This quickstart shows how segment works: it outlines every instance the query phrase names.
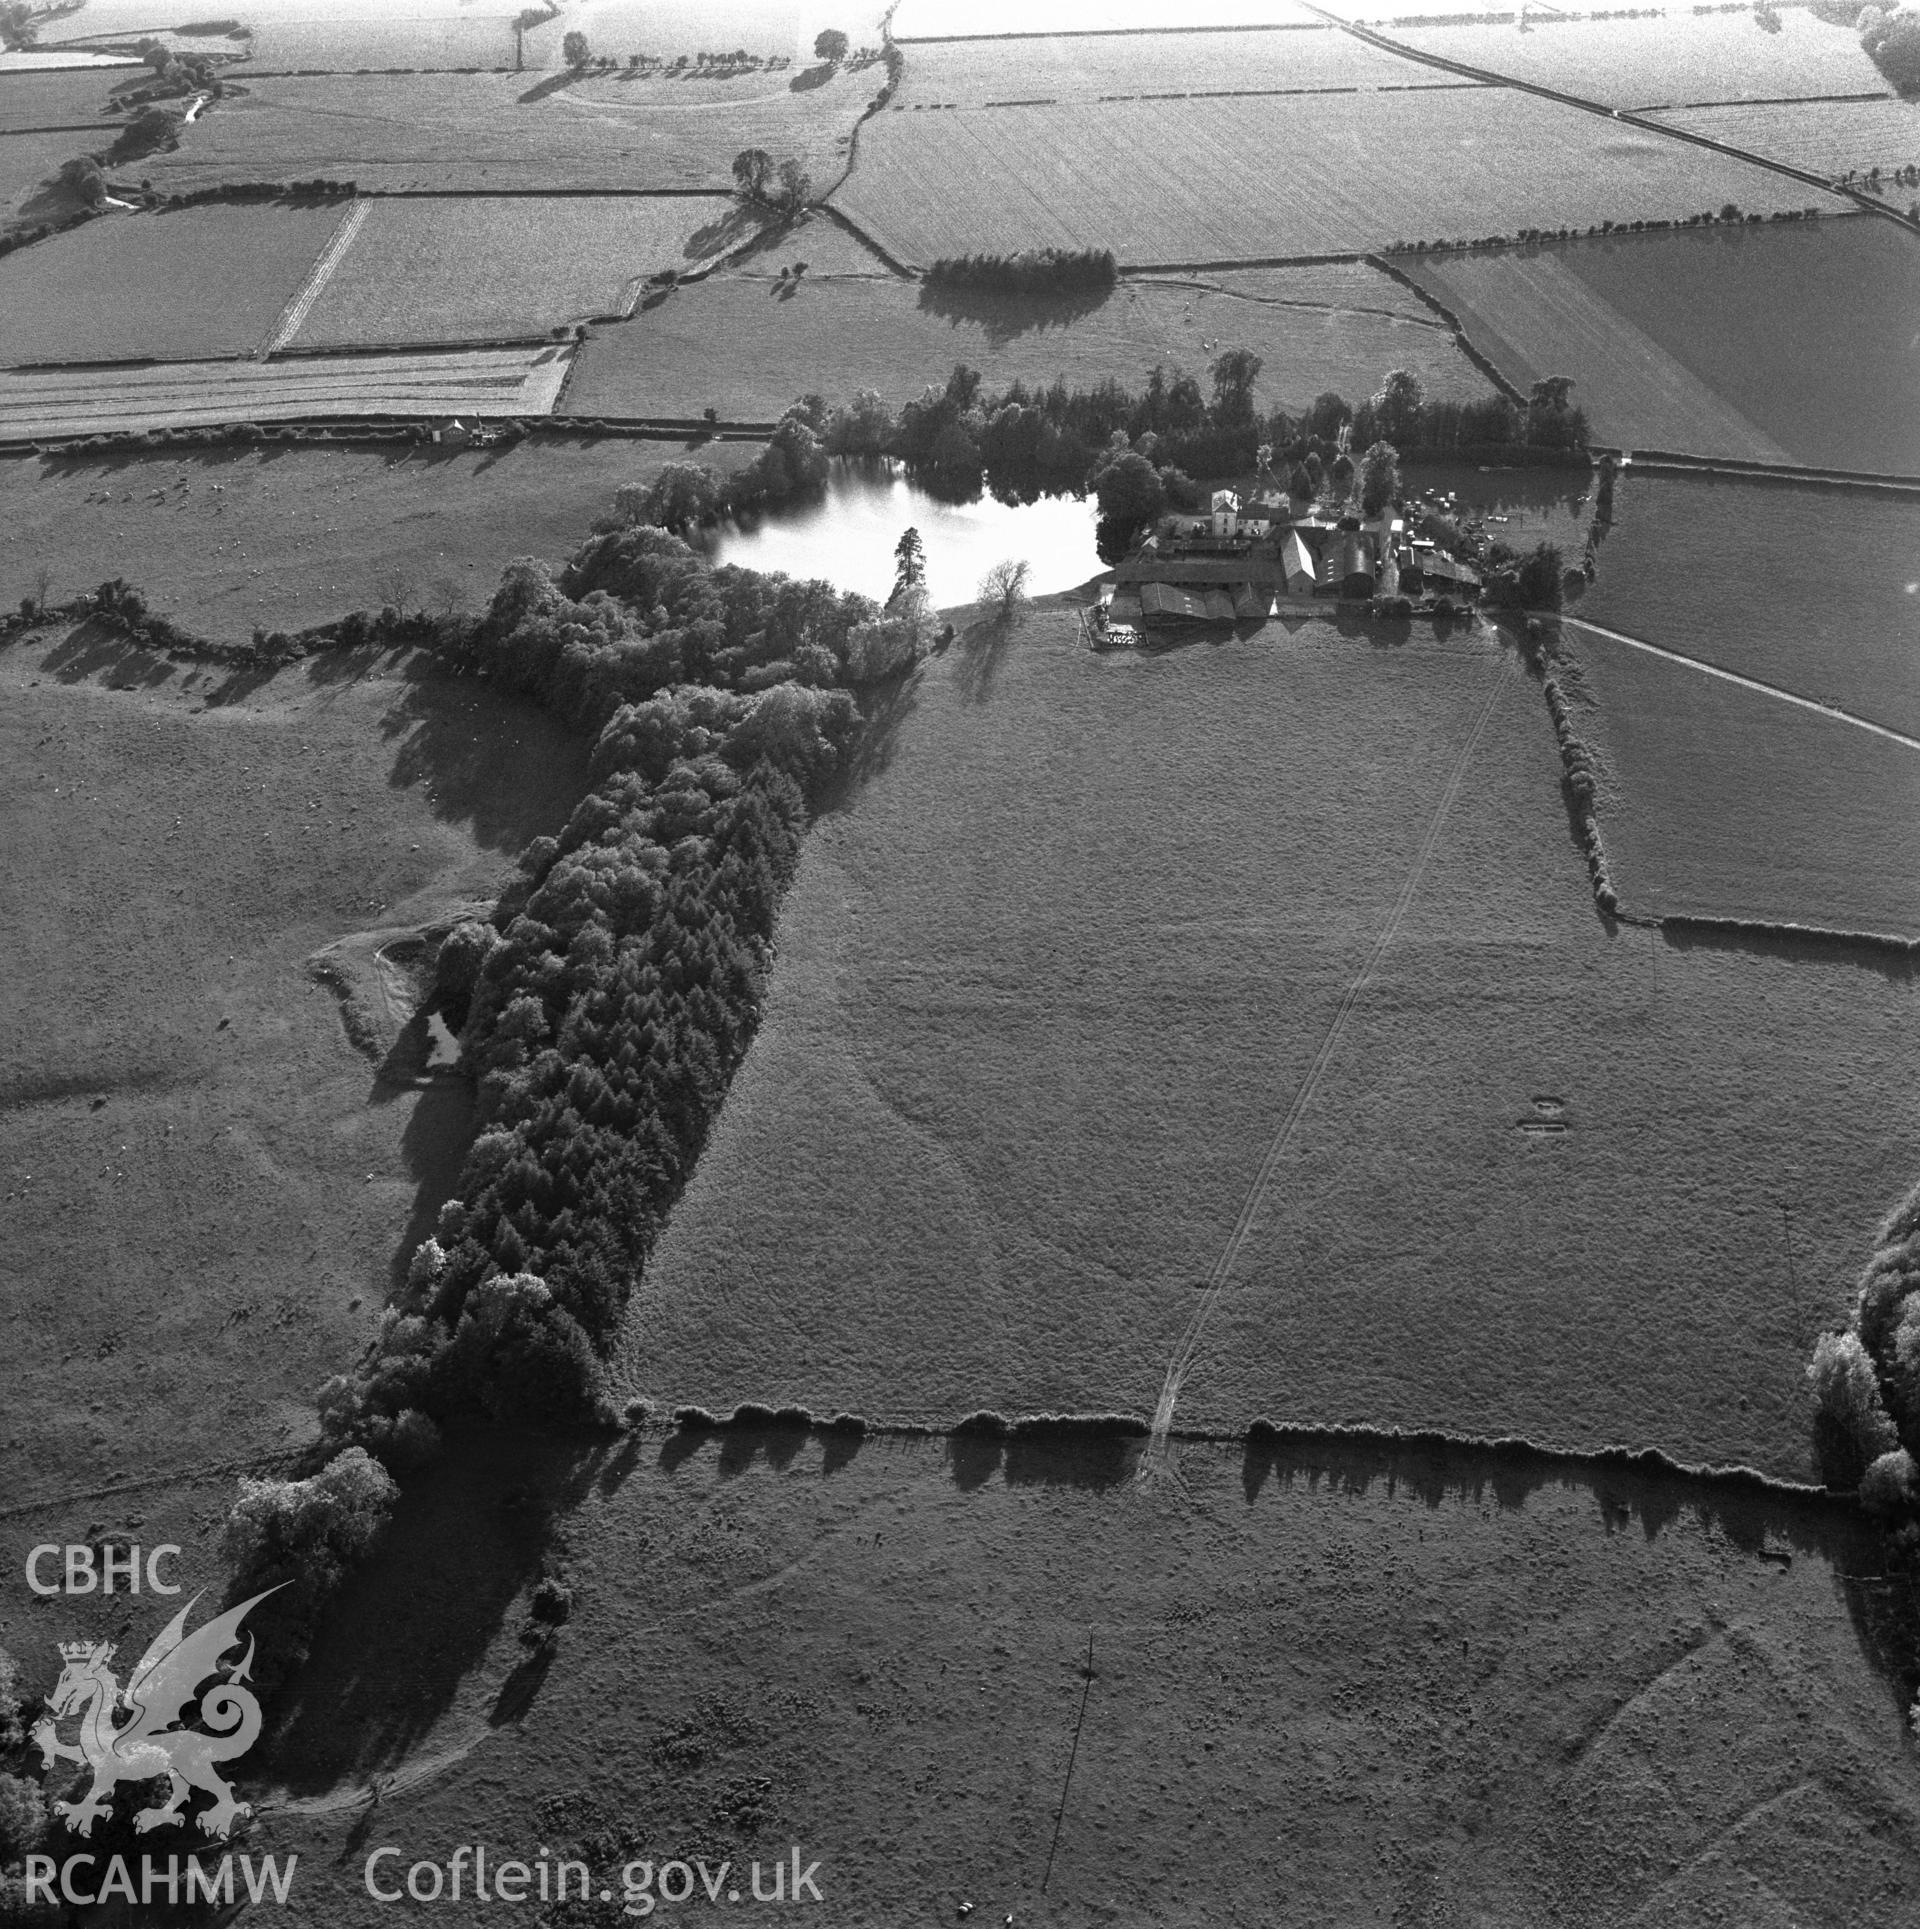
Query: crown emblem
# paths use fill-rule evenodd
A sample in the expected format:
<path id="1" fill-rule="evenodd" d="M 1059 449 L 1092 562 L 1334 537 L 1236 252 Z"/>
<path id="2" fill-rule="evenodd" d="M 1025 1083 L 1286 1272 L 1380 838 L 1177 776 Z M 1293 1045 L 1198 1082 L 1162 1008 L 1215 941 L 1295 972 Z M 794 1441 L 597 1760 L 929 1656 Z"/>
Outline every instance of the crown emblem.
<path id="1" fill-rule="evenodd" d="M 111 1644 L 97 1650 L 95 1644 L 84 1641 L 59 1643 L 58 1648 L 63 1659 L 69 1661 L 86 1661 L 92 1658 L 97 1652 L 103 1664 L 110 1661 L 115 1651 Z"/>

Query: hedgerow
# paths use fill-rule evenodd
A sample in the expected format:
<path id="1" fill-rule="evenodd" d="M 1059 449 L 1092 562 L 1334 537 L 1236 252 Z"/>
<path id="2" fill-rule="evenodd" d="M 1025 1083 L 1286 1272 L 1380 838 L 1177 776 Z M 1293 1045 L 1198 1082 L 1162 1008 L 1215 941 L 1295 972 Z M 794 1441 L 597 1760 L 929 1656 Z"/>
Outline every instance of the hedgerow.
<path id="1" fill-rule="evenodd" d="M 1011 254 L 980 253 L 936 259 L 926 271 L 925 282 L 933 288 L 954 287 L 1017 295 L 1059 295 L 1103 291 L 1117 285 L 1118 265 L 1111 249 L 1069 250 L 1051 247 Z"/>

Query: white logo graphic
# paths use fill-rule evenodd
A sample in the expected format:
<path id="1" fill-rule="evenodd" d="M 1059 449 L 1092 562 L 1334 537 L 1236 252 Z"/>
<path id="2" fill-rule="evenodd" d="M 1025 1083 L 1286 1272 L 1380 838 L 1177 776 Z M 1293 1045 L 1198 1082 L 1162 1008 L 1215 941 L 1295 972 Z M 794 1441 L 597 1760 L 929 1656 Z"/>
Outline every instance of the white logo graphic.
<path id="1" fill-rule="evenodd" d="M 33 1734 L 48 1769 L 61 1759 L 91 1767 L 94 1783 L 80 1802 L 54 1802 L 54 1811 L 79 1835 L 88 1837 L 95 1819 L 112 1813 L 108 1797 L 120 1781 L 139 1782 L 169 1777 L 167 1801 L 134 1815 L 138 1832 L 180 1824 L 190 1788 L 214 1795 L 214 1805 L 197 1818 L 202 1833 L 224 1839 L 250 1808 L 237 1802 L 215 1766 L 243 1755 L 260 1734 L 261 1716 L 257 1699 L 247 1687 L 254 1650 L 251 1635 L 241 1662 L 223 1669 L 222 1658 L 240 1642 L 239 1624 L 265 1592 L 220 1615 L 190 1635 L 184 1629 L 199 1595 L 188 1602 L 149 1647 L 123 1690 L 110 1665 L 115 1650 L 109 1643 L 59 1643 L 64 1669 Z M 80 1724 L 78 1745 L 58 1740 L 57 1721 L 77 1714 Z M 182 1712 L 197 1701 L 197 1718 L 211 1733 L 181 1726 Z"/>

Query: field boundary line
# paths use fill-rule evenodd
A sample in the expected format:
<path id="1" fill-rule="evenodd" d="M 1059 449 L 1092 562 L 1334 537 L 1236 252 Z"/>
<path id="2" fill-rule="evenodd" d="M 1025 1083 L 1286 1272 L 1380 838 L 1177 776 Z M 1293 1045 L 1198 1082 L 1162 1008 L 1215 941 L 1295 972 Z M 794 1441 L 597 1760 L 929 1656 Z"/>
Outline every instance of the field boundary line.
<path id="1" fill-rule="evenodd" d="M 1255 22 L 1210 26 L 1166 26 L 1131 28 L 1093 28 L 1059 31 L 1011 31 L 989 35 L 889 36 L 897 46 L 986 44 L 1056 39 L 1133 38 L 1178 35 L 1223 34 L 1301 31 L 1323 31 L 1334 22 L 1316 21 Z"/>
<path id="2" fill-rule="evenodd" d="M 1768 682 L 1731 671 L 1702 659 L 1563 613 L 1559 617 L 1561 624 L 1582 630 L 1812 712 L 1864 730 L 1920 752 L 1920 738 L 1913 737 L 1833 705 L 1825 704 Z"/>
<path id="3" fill-rule="evenodd" d="M 1920 491 L 1920 476 L 1820 468 L 1801 464 L 1764 464 L 1740 458 L 1670 451 L 1589 445 L 1594 456 L 1615 456 L 1623 467 L 1653 472 L 1717 476 L 1732 480 L 1771 481 L 1790 485 L 1869 489 L 1907 493 Z"/>
<path id="4" fill-rule="evenodd" d="M 319 298 L 372 212 L 370 201 L 356 197 L 344 212 L 338 226 L 306 277 L 252 359 L 264 361 L 289 343 L 308 318 Z"/>
<path id="5" fill-rule="evenodd" d="M 1455 760 L 1389 917 L 1342 996 L 1315 1055 L 1280 1124 L 1271 1137 L 1228 1239 L 1208 1276 L 1201 1297 L 1171 1361 L 1154 1415 L 1149 1450 L 1142 1463 L 1142 1474 L 1165 1457 L 1165 1445 L 1182 1385 L 1196 1358 L 1206 1322 L 1222 1294 L 1300 1124 L 1341 1041 L 1349 1019 L 1392 944 L 1429 865 L 1469 765 L 1507 686 L 1504 672 L 1495 674 L 1489 694 Z"/>
<path id="6" fill-rule="evenodd" d="M 73 1502 L 89 1501 L 202 1479 L 246 1475 L 260 1468 L 289 1464 L 302 1458 L 310 1449 L 284 1449 L 242 1460 L 208 1463 L 86 1488 L 58 1493 L 0 1507 L 0 1519 L 18 1519 Z"/>
<path id="7" fill-rule="evenodd" d="M 1687 144 L 1789 178 L 1837 200 L 1850 202 L 1857 211 L 1881 215 L 1918 234 L 1920 222 L 1886 203 L 1787 162 L 1647 117 L 1644 109 L 1616 108 L 1536 82 L 1500 74 L 1401 43 L 1368 27 L 1327 14 L 1312 0 L 1301 0 L 1329 22 L 1378 50 L 1485 83 L 1528 93 L 1625 126 Z"/>
<path id="8" fill-rule="evenodd" d="M 1483 350 L 1471 340 L 1459 315 L 1409 272 L 1400 268 L 1383 253 L 1374 253 L 1365 257 L 1370 264 L 1407 289 L 1428 307 L 1451 332 L 1457 348 L 1508 399 L 1523 410 L 1530 400 Z"/>

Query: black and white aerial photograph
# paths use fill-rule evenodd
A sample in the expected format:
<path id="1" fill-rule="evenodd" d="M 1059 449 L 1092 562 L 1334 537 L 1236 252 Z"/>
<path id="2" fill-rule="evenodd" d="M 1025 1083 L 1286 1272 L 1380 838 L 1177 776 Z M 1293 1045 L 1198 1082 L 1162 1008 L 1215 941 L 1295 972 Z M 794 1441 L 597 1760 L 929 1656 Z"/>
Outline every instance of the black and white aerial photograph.
<path id="1" fill-rule="evenodd" d="M 754 1929 L 1916 1929 L 1920 1924 L 1920 0 L 537 0 L 0 0 L 0 1929 Z"/>

